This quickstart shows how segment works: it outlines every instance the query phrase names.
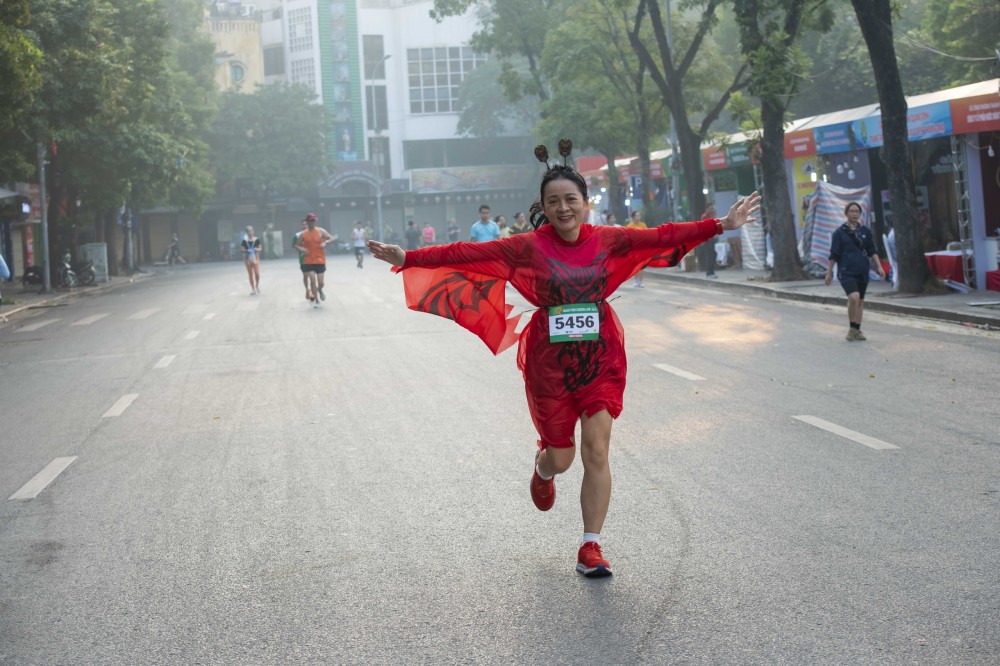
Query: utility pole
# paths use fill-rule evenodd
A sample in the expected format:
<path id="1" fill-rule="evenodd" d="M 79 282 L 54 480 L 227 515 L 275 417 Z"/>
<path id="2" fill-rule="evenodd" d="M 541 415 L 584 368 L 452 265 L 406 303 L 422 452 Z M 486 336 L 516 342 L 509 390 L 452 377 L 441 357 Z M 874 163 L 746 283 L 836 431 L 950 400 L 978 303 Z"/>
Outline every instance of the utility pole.
<path id="1" fill-rule="evenodd" d="M 40 208 L 42 228 L 42 251 L 44 259 L 43 284 L 43 292 L 48 293 L 52 292 L 51 275 L 51 261 L 49 249 L 49 242 L 47 208 L 46 177 L 45 159 L 46 155 L 45 149 L 42 143 L 38 142 L 36 146 L 39 171 L 39 186 Z"/>
<path id="2" fill-rule="evenodd" d="M 670 138 L 671 156 L 670 160 L 671 170 L 672 195 L 671 200 L 672 218 L 675 222 L 681 220 L 679 203 L 680 199 L 680 183 L 679 162 L 680 158 L 674 113 L 671 110 L 670 129 Z M 665 0 L 665 24 L 668 49 L 672 61 L 673 56 L 672 49 L 672 36 L 671 21 L 670 0 Z"/>
<path id="3" fill-rule="evenodd" d="M 383 182 L 383 161 L 381 141 L 381 127 L 378 116 L 376 87 L 374 83 L 375 71 L 378 65 L 375 65 L 369 79 L 370 83 L 372 112 L 372 123 L 375 135 L 371 150 L 374 159 L 378 184 L 376 190 L 376 203 L 378 230 L 378 238 L 380 242 L 384 241 L 382 208 Z M 384 55 L 381 62 L 382 66 L 392 56 Z M 383 79 L 385 75 L 383 71 Z"/>

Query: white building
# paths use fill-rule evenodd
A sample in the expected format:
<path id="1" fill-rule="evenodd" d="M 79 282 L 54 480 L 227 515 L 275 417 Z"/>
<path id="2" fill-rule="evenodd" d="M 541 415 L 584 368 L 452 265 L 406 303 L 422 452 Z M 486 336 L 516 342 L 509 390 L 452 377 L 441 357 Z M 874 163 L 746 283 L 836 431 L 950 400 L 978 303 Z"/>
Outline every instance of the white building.
<path id="1" fill-rule="evenodd" d="M 335 231 L 346 230 L 356 218 L 371 222 L 377 228 L 379 214 L 398 234 L 409 219 L 435 224 L 442 238 L 447 219 L 455 218 L 465 228 L 475 220 L 480 202 L 509 218 L 531 200 L 527 182 L 533 179 L 530 137 L 516 136 L 481 140 L 457 135 L 459 88 L 464 78 L 486 60 L 467 45 L 478 24 L 474 11 L 438 23 L 429 16 L 434 0 L 284 0 L 280 6 L 261 11 L 265 81 L 285 80 L 310 86 L 328 111 L 328 156 L 336 168 L 319 189 L 319 210 Z M 379 201 L 374 194 L 380 185 L 384 196 Z"/>

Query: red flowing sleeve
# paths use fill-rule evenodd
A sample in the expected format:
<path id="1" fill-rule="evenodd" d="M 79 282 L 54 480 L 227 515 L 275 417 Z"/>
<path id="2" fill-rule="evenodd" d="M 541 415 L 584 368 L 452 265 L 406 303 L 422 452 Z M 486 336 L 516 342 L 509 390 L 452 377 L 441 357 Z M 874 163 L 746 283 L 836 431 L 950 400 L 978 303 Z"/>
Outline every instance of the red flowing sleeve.
<path id="1" fill-rule="evenodd" d="M 684 256 L 699 244 L 717 235 L 718 224 L 714 217 L 696 222 L 670 223 L 664 224 L 649 231 L 661 232 L 656 242 L 660 243 L 661 250 L 653 255 L 645 267 L 661 268 L 674 266 L 680 263 Z"/>
<path id="2" fill-rule="evenodd" d="M 495 355 L 512 346 L 519 336 L 514 332 L 521 315 L 509 317 L 513 307 L 505 302 L 505 286 L 516 267 L 526 264 L 530 251 L 529 233 L 510 238 L 482 243 L 462 242 L 407 251 L 403 267 L 394 270 L 403 274 L 405 297 L 408 308 L 451 319 L 479 337 Z"/>

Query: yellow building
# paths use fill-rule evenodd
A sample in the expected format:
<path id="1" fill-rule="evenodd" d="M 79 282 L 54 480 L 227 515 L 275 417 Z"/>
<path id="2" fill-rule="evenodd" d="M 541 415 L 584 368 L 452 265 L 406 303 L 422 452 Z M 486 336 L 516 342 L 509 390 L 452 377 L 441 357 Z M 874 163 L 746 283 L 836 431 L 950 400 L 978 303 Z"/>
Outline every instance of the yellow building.
<path id="1" fill-rule="evenodd" d="M 258 84 L 264 84 L 264 72 L 260 17 L 255 5 L 238 2 L 219 2 L 214 4 L 206 14 L 206 26 L 216 46 L 215 59 L 216 66 L 215 77 L 219 90 L 226 91 L 234 90 L 246 92 L 253 92 Z"/>

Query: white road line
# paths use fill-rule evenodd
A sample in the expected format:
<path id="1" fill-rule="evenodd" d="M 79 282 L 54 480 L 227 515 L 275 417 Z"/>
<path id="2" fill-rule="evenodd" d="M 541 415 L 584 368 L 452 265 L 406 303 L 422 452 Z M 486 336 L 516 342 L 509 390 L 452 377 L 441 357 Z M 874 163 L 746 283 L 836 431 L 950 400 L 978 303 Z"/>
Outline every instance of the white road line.
<path id="1" fill-rule="evenodd" d="M 101 417 L 104 418 L 120 416 L 138 396 L 138 394 L 125 394 L 114 403 Z"/>
<path id="2" fill-rule="evenodd" d="M 183 314 L 188 315 L 202 314 L 207 309 L 207 305 L 193 305 L 186 308 L 183 312 Z"/>
<path id="3" fill-rule="evenodd" d="M 700 381 L 705 380 L 705 378 L 667 364 L 658 363 L 654 363 L 653 367 L 692 381 Z"/>
<path id="4" fill-rule="evenodd" d="M 96 322 L 103 318 L 108 316 L 108 312 L 103 314 L 99 314 L 93 315 L 77 321 L 70 325 L 74 326 L 82 326 L 89 325 Z"/>
<path id="5" fill-rule="evenodd" d="M 77 456 L 56 458 L 51 462 L 16 492 L 7 499 L 11 500 L 26 500 L 34 498 L 71 464 L 76 460 Z"/>
<path id="6" fill-rule="evenodd" d="M 36 331 L 41 328 L 45 326 L 53 323 L 59 321 L 58 317 L 53 319 L 42 320 L 17 329 L 17 330 L 22 331 L 29 332 Z"/>
<path id="7" fill-rule="evenodd" d="M 151 308 L 149 309 L 140 310 L 127 318 L 127 319 L 132 320 L 140 320 L 145 319 L 149 317 L 153 314 L 159 311 L 159 308 Z"/>
<path id="8" fill-rule="evenodd" d="M 870 436 L 843 427 L 814 416 L 808 415 L 792 416 L 796 419 L 832 433 L 843 437 L 877 450 L 892 449 L 898 449 L 899 447 Z"/>
<path id="9" fill-rule="evenodd" d="M 216 313 L 208 313 L 204 315 L 203 320 L 212 320 L 216 315 Z"/>
<path id="10" fill-rule="evenodd" d="M 239 304 L 237 311 L 252 311 L 257 310 L 260 301 L 249 301 Z"/>
<path id="11" fill-rule="evenodd" d="M 195 330 L 189 332 L 185 335 L 184 340 L 191 340 L 195 338 L 199 335 L 200 331 Z"/>
<path id="12" fill-rule="evenodd" d="M 165 368 L 177 357 L 174 355 L 166 355 L 159 360 L 153 367 L 156 369 L 160 369 Z"/>

